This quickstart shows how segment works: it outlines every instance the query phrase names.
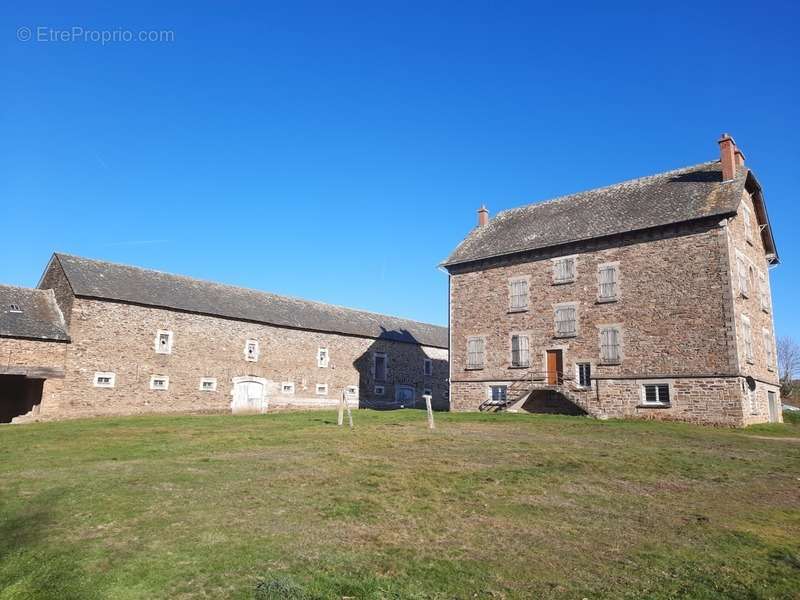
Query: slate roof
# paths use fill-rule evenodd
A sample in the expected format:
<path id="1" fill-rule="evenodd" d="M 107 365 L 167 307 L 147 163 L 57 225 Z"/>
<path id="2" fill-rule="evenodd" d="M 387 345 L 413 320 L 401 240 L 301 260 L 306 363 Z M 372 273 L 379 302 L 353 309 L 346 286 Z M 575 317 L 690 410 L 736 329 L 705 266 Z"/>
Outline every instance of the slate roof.
<path id="1" fill-rule="evenodd" d="M 742 168 L 735 179 L 723 183 L 720 162 L 717 160 L 612 185 L 500 212 L 486 226 L 474 228 L 442 265 L 449 266 L 487 258 L 544 248 L 627 232 L 667 225 L 708 217 L 736 213 L 749 171 Z"/>
<path id="2" fill-rule="evenodd" d="M 179 275 L 56 253 L 53 259 L 58 260 L 76 296 L 126 302 L 288 327 L 415 343 L 442 348 L 448 348 L 448 328 L 440 326 L 358 310 L 205 281 Z"/>
<path id="3" fill-rule="evenodd" d="M 63 317 L 58 307 L 52 290 L 43 290 L 12 286 L 0 285 L 0 337 L 12 337 L 45 340 L 67 341 L 69 339 Z M 11 311 L 12 304 L 19 308 L 21 312 Z"/>

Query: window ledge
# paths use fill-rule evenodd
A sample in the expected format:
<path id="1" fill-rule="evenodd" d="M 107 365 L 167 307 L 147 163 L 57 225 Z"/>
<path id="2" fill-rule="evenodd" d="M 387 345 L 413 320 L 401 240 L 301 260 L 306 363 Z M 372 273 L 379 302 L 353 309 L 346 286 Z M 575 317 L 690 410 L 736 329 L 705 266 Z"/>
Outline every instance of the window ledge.
<path id="1" fill-rule="evenodd" d="M 622 360 L 618 360 L 610 361 L 612 360 L 606 361 L 602 361 L 602 360 L 597 364 L 600 366 L 617 366 L 621 365 Z"/>
<path id="2" fill-rule="evenodd" d="M 484 369 L 484 367 L 465 367 L 464 371 L 479 371 Z"/>
<path id="3" fill-rule="evenodd" d="M 597 304 L 604 304 L 613 303 L 618 301 L 618 297 L 610 298 L 600 298 L 598 297 L 596 301 Z"/>
<path id="4" fill-rule="evenodd" d="M 518 366 L 512 365 L 508 367 L 508 369 L 519 370 L 530 369 L 530 365 L 520 365 Z"/>
<path id="5" fill-rule="evenodd" d="M 506 314 L 523 313 L 528 312 L 529 308 L 516 308 L 512 309 L 509 309 Z"/>
<path id="6" fill-rule="evenodd" d="M 572 283 L 575 283 L 576 279 L 570 279 L 568 280 L 558 281 L 554 281 L 553 280 L 552 285 L 556 286 L 560 285 L 564 285 Z"/>
<path id="7" fill-rule="evenodd" d="M 747 359 L 746 362 L 750 365 L 754 365 L 755 363 L 756 362 L 752 359 Z"/>
<path id="8" fill-rule="evenodd" d="M 635 407 L 638 409 L 666 409 L 671 408 L 671 404 L 657 403 L 649 404 L 643 403 L 645 404 L 639 404 Z"/>
<path id="9" fill-rule="evenodd" d="M 576 333 L 573 333 L 569 334 L 555 334 L 553 337 L 556 339 L 567 339 L 574 338 L 578 337 Z"/>

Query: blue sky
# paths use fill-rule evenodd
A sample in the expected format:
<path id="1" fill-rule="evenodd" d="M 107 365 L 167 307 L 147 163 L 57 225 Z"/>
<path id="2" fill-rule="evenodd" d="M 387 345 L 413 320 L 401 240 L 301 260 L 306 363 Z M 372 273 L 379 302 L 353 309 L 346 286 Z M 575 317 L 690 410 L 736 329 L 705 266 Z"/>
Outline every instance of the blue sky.
<path id="1" fill-rule="evenodd" d="M 34 286 L 52 251 L 57 250 L 445 324 L 447 317 L 447 278 L 436 266 L 474 225 L 476 208 L 484 202 L 493 214 L 502 209 L 716 158 L 719 133 L 733 133 L 763 185 L 783 264 L 771 272 L 778 333 L 800 337 L 800 316 L 791 309 L 797 290 L 799 244 L 795 222 L 800 184 L 797 9 L 792 3 L 729 3 L 573 4 L 569 3 L 261 3 L 165 5 L 161 3 L 16 3 L 5 7 L 0 22 L 0 192 L 2 199 L 0 282 Z M 97 42 L 98 32 L 173 31 L 172 42 Z M 74 41 L 47 40 L 74 27 L 84 28 Z M 20 41 L 19 27 L 29 27 L 34 40 Z"/>

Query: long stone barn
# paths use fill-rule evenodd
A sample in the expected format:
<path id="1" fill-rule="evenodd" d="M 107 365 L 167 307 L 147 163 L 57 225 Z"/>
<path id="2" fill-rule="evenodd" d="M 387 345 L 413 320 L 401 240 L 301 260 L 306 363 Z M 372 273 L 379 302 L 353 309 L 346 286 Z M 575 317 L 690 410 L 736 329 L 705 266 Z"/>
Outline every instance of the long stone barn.
<path id="1" fill-rule="evenodd" d="M 157 412 L 263 412 L 276 408 L 309 408 L 335 406 L 344 395 L 352 405 L 381 408 L 420 406 L 423 394 L 431 394 L 436 409 L 448 409 L 448 330 L 444 327 L 149 270 L 54 253 L 36 289 L 0 285 L 0 422 Z"/>

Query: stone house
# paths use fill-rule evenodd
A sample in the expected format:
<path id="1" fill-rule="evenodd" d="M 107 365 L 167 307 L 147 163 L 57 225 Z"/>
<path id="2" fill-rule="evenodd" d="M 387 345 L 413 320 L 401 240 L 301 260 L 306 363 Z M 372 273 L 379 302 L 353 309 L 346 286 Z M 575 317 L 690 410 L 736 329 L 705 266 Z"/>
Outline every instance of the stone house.
<path id="1" fill-rule="evenodd" d="M 761 187 L 732 138 L 726 134 L 719 141 L 721 159 L 501 212 L 491 221 L 485 208 L 479 209 L 477 225 L 443 264 L 449 273 L 450 389 L 451 408 L 458 410 L 497 409 L 582 413 L 602 417 L 669 419 L 738 426 L 781 419 L 769 270 L 779 262 Z"/>
<path id="2" fill-rule="evenodd" d="M 0 422 L 35 418 L 52 419 L 83 416 L 205 411 L 262 412 L 276 408 L 306 408 L 336 406 L 343 394 L 353 405 L 379 407 L 417 406 L 425 393 L 431 393 L 435 408 L 448 408 L 448 335 L 445 327 L 132 267 L 54 253 L 36 290 L 0 285 Z"/>

